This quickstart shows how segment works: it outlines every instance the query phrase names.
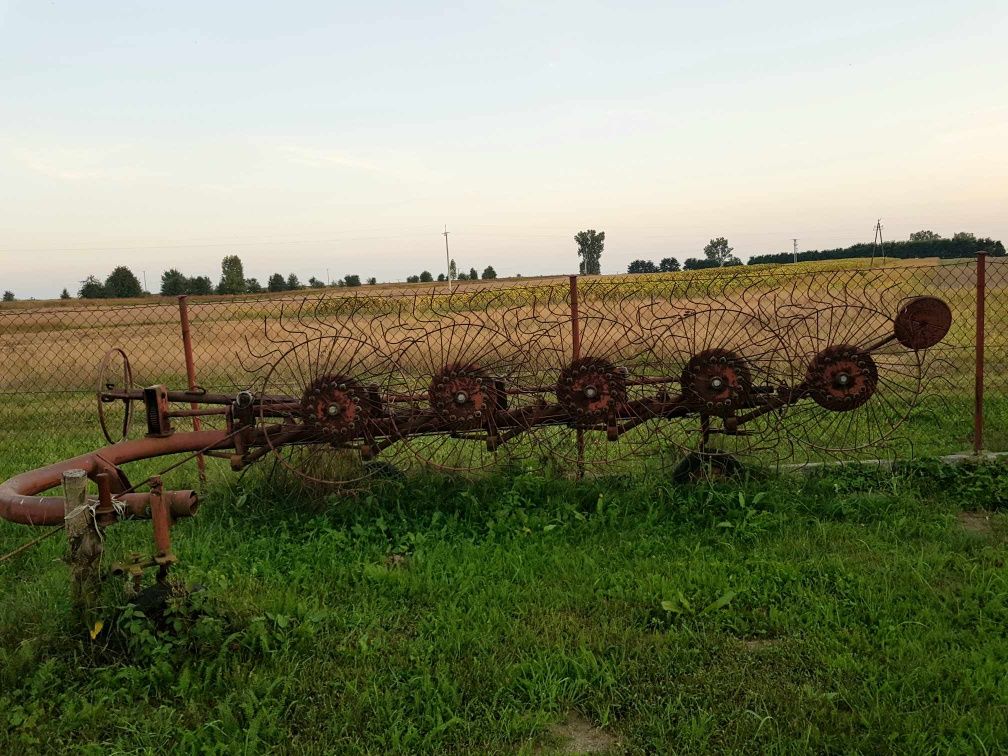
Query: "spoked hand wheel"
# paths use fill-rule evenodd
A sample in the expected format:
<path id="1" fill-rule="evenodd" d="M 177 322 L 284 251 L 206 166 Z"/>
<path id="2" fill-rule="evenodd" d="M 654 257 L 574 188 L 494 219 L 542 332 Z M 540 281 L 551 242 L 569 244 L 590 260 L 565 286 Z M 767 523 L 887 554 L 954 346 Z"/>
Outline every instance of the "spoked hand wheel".
<path id="1" fill-rule="evenodd" d="M 99 364 L 96 395 L 99 425 L 104 436 L 109 443 L 115 443 L 127 439 L 132 419 L 133 400 L 128 393 L 134 389 L 132 372 L 128 357 L 122 348 L 112 348 L 107 351 Z"/>
<path id="2" fill-rule="evenodd" d="M 387 471 L 374 458 L 397 439 L 395 424 L 386 404 L 386 390 L 391 376 L 392 364 L 386 352 L 361 340 L 347 336 L 323 336 L 301 342 L 283 353 L 271 367 L 264 380 L 260 410 L 261 427 L 266 436 L 267 443 L 282 467 L 310 484 L 350 489 L 369 478 L 382 476 Z"/>

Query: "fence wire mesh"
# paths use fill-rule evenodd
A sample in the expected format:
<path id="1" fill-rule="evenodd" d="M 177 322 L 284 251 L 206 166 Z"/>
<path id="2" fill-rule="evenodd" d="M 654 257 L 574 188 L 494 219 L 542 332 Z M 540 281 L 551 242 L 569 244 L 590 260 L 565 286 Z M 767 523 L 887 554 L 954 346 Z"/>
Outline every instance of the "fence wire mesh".
<path id="1" fill-rule="evenodd" d="M 696 354 L 722 349 L 744 359 L 753 384 L 803 376 L 811 356 L 834 344 L 866 341 L 884 333 L 908 297 L 940 297 L 952 310 L 952 328 L 940 343 L 922 353 L 887 347 L 878 353 L 878 394 L 865 412 L 831 413 L 805 406 L 758 420 L 746 434 L 723 438 L 728 451 L 777 463 L 829 459 L 926 456 L 966 451 L 973 447 L 977 287 L 976 262 L 928 260 L 867 268 L 855 264 L 818 267 L 802 264 L 762 269 L 737 268 L 687 273 L 577 279 L 575 290 L 565 277 L 541 282 L 428 288 L 329 290 L 276 297 L 188 301 L 196 384 L 214 393 L 303 391 L 299 354 L 324 340 L 330 354 L 365 349 L 368 377 L 402 396 L 425 394 L 439 370 L 479 363 L 504 386 L 518 386 L 511 401 L 532 403 L 563 389 L 557 379 L 574 381 L 571 364 L 611 376 L 613 392 L 661 392 L 663 383 L 682 382 Z M 121 349 L 129 358 L 134 386 L 188 386 L 177 301 L 160 299 L 139 304 L 69 302 L 33 306 L 23 303 L 0 308 L 0 474 L 7 475 L 105 444 L 96 419 L 99 366 L 109 349 Z M 575 428 L 547 428 L 532 434 L 536 452 L 567 472 L 578 463 L 610 473 L 695 446 L 698 428 L 685 422 L 641 423 L 616 441 Z M 1008 452 L 1004 422 L 1008 349 L 1008 262 L 992 257 L 986 266 L 984 449 Z M 405 440 L 391 457 L 469 470 L 491 466 L 500 455 L 480 446 L 452 444 L 423 435 Z M 131 420 L 130 436 L 143 435 L 142 411 Z M 204 427 L 220 426 L 220 418 L 203 418 Z M 176 428 L 186 430 L 190 420 L 178 419 Z"/>

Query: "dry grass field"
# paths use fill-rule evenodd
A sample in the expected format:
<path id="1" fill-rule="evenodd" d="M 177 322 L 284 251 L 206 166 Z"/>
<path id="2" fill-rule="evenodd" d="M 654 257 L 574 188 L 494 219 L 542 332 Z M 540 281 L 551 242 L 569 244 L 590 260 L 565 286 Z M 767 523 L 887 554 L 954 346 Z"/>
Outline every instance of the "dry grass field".
<path id="1" fill-rule="evenodd" d="M 869 267 L 869 260 L 747 267 L 668 274 L 580 277 L 578 287 L 582 355 L 601 357 L 643 376 L 676 376 L 691 355 L 708 348 L 727 348 L 744 355 L 768 381 L 799 381 L 810 355 L 830 344 L 866 341 L 891 331 L 891 318 L 906 297 L 929 294 L 944 298 L 954 313 L 952 332 L 918 364 L 916 356 L 891 344 L 881 354 L 888 374 L 907 376 L 898 390 L 909 397 L 923 380 L 924 393 L 945 397 L 955 404 L 955 434 L 943 450 L 956 452 L 966 445 L 973 371 L 975 275 L 973 261 L 897 260 Z M 204 388 L 229 392 L 245 388 L 300 393 L 306 373 L 351 367 L 391 391 L 423 392 L 433 373 L 451 362 L 478 362 L 516 387 L 548 390 L 571 358 L 570 290 L 567 276 L 545 278 L 459 283 L 449 296 L 444 285 L 410 284 L 315 290 L 253 298 L 195 297 L 189 303 L 197 381 Z M 186 385 L 177 300 L 152 297 L 134 301 L 17 302 L 0 306 L 0 432 L 11 445 L 39 444 L 39 433 L 71 428 L 91 445 L 97 442 L 94 401 L 99 361 L 110 348 L 121 348 L 130 356 L 135 386 L 163 383 L 180 389 Z M 1008 266 L 997 259 L 989 263 L 987 356 L 990 397 L 1003 395 L 1008 329 L 996 326 L 1008 320 Z"/>

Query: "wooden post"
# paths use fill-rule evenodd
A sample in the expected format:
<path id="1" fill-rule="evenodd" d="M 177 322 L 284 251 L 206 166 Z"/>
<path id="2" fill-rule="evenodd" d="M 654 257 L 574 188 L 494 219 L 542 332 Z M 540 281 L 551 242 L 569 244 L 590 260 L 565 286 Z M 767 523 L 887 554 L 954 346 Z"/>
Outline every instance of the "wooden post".
<path id="1" fill-rule="evenodd" d="M 72 469 L 64 472 L 62 478 L 65 495 L 65 517 L 64 521 L 68 544 L 68 560 L 71 581 L 70 592 L 72 605 L 80 621 L 90 628 L 93 612 L 98 602 L 100 580 L 99 567 L 104 545 L 94 515 L 87 501 L 87 478 L 84 470 Z"/>

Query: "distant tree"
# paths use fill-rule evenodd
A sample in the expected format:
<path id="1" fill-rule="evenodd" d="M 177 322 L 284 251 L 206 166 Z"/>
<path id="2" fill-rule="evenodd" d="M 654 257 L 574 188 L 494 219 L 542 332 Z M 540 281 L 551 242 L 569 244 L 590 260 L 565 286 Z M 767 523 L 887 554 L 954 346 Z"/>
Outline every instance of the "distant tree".
<path id="1" fill-rule="evenodd" d="M 458 278 L 456 261 L 452 259 L 449 264 L 448 274 L 449 280 L 454 280 Z"/>
<path id="2" fill-rule="evenodd" d="M 492 266 L 488 265 L 484 270 L 481 276 L 482 280 L 492 280 L 497 278 L 497 274 L 495 270 Z"/>
<path id="3" fill-rule="evenodd" d="M 60 295 L 60 299 L 62 300 L 66 300 L 71 298 L 71 296 L 67 288 L 64 288 L 61 293 Z"/>
<path id="4" fill-rule="evenodd" d="M 444 273 L 439 273 L 436 280 L 439 282 L 443 282 L 447 279 Z"/>
<path id="5" fill-rule="evenodd" d="M 683 270 L 697 270 L 709 268 L 719 267 L 719 265 L 716 261 L 706 258 L 688 258 L 683 265 Z"/>
<path id="6" fill-rule="evenodd" d="M 661 260 L 659 264 L 659 272 L 676 272 L 680 270 L 680 264 L 676 258 L 666 257 Z"/>
<path id="7" fill-rule="evenodd" d="M 214 289 L 211 279 L 207 276 L 197 276 L 188 279 L 188 293 L 192 295 L 208 295 L 213 293 Z"/>
<path id="8" fill-rule="evenodd" d="M 287 290 L 293 291 L 302 289 L 303 287 L 298 278 L 296 274 L 292 272 L 287 277 L 285 286 Z"/>
<path id="9" fill-rule="evenodd" d="M 976 242 L 976 237 L 974 233 L 970 232 L 956 232 L 953 237 L 953 241 Z"/>
<path id="10" fill-rule="evenodd" d="M 707 260 L 711 261 L 712 265 L 709 267 L 721 266 L 725 265 L 732 257 L 733 248 L 729 246 L 726 237 L 719 237 L 711 240 L 704 248 L 704 254 Z"/>
<path id="11" fill-rule="evenodd" d="M 4 302 L 11 302 L 15 301 L 15 296 L 13 292 L 9 290 L 5 290 L 2 298 Z"/>
<path id="12" fill-rule="evenodd" d="M 107 296 L 104 285 L 94 276 L 88 276 L 82 283 L 77 296 L 83 299 L 95 299 L 104 298 Z"/>
<path id="13" fill-rule="evenodd" d="M 256 278 L 251 278 L 245 280 L 245 289 L 246 293 L 257 294 L 262 292 L 263 288 Z"/>
<path id="14" fill-rule="evenodd" d="M 650 273 L 654 273 L 658 272 L 658 267 L 651 260 L 638 259 L 631 262 L 628 266 L 627 272 L 633 274 Z"/>
<path id="15" fill-rule="evenodd" d="M 323 288 L 326 284 L 324 283 L 316 277 L 313 276 L 309 278 L 308 285 L 309 288 Z"/>
<path id="16" fill-rule="evenodd" d="M 723 267 L 738 266 L 743 265 L 741 259 L 736 256 L 732 255 L 723 263 Z"/>
<path id="17" fill-rule="evenodd" d="M 240 294 L 245 292 L 245 280 L 242 261 L 237 255 L 228 255 L 223 258 L 222 263 L 222 275 L 217 288 L 217 293 L 222 294 Z"/>
<path id="18" fill-rule="evenodd" d="M 360 275 L 356 274 L 346 274 L 343 279 L 345 286 L 350 287 L 356 287 L 361 285 Z"/>
<path id="19" fill-rule="evenodd" d="M 432 275 L 429 271 L 423 270 L 419 276 L 419 282 L 428 283 L 434 280 Z"/>
<path id="20" fill-rule="evenodd" d="M 942 238 L 940 235 L 930 230 L 922 230 L 911 233 L 909 237 L 909 241 L 914 242 L 925 242 L 938 240 Z"/>
<path id="21" fill-rule="evenodd" d="M 143 296 L 143 291 L 140 282 L 134 274 L 126 266 L 118 266 L 110 273 L 105 282 L 104 287 L 107 297 L 120 298 L 133 298 Z"/>
<path id="22" fill-rule="evenodd" d="M 286 290 L 286 281 L 281 273 L 274 273 L 269 278 L 267 284 L 267 290 L 270 292 L 281 292 Z"/>
<path id="23" fill-rule="evenodd" d="M 367 284 L 370 285 L 376 285 L 377 281 L 376 277 L 372 276 L 367 278 Z"/>
<path id="24" fill-rule="evenodd" d="M 419 283 L 420 279 L 418 275 L 412 275 L 407 277 L 406 282 L 409 283 Z"/>
<path id="25" fill-rule="evenodd" d="M 346 283 L 344 279 L 339 279 L 332 283 L 332 287 L 342 288 L 346 287 Z"/>
<path id="26" fill-rule="evenodd" d="M 593 229 L 577 232 L 574 238 L 578 246 L 578 255 L 581 259 L 579 267 L 581 274 L 600 275 L 600 259 L 604 249 L 605 232 L 597 232 Z"/>
<path id="27" fill-rule="evenodd" d="M 178 270 L 173 268 L 164 272 L 161 277 L 160 294 L 166 296 L 177 296 L 189 293 L 189 280 Z"/>
<path id="28" fill-rule="evenodd" d="M 478 274 L 475 268 L 470 268 L 469 275 L 469 280 L 478 280 L 479 278 Z"/>
<path id="29" fill-rule="evenodd" d="M 457 277 L 458 282 L 459 281 L 465 281 L 469 280 L 469 278 L 468 274 L 464 272 L 460 272 Z"/>

